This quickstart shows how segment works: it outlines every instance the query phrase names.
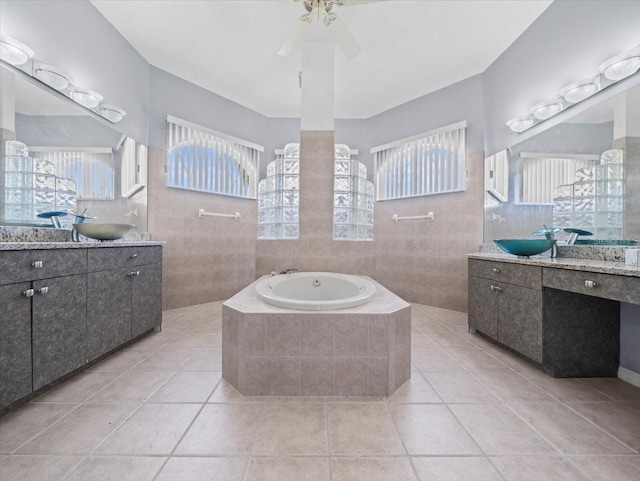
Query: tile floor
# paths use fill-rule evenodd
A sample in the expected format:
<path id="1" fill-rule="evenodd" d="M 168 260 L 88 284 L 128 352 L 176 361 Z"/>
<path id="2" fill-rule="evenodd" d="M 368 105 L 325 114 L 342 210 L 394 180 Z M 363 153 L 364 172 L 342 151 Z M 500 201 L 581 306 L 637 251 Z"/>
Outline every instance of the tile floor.
<path id="1" fill-rule="evenodd" d="M 616 379 L 562 380 L 549 378 L 517 358 L 478 337 L 467 334 L 465 314 L 418 305 L 413 305 L 413 368 L 411 380 L 389 399 L 281 398 L 244 398 L 221 379 L 221 302 L 165 312 L 163 331 L 145 338 L 0 420 L 0 480 L 22 480 L 215 481 L 376 481 L 526 481 L 637 481 L 640 477 L 640 390 Z"/>

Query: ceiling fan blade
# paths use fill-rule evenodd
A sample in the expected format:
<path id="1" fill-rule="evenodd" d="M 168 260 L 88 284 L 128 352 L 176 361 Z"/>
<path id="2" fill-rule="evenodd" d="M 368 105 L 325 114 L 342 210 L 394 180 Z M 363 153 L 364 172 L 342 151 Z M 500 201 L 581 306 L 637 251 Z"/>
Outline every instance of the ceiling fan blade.
<path id="1" fill-rule="evenodd" d="M 304 35 L 305 31 L 310 27 L 310 23 L 302 19 L 297 22 L 282 46 L 278 53 L 280 56 L 284 56 L 286 57 L 290 56 L 293 51 L 301 40 Z"/>
<path id="2" fill-rule="evenodd" d="M 342 6 L 348 7 L 349 6 L 355 6 L 363 4 L 371 3 L 375 3 L 383 1 L 391 1 L 389 0 L 342 0 Z"/>
<path id="3" fill-rule="evenodd" d="M 340 18 L 337 17 L 326 27 L 330 35 L 343 52 L 348 59 L 353 58 L 361 52 L 361 49 Z"/>

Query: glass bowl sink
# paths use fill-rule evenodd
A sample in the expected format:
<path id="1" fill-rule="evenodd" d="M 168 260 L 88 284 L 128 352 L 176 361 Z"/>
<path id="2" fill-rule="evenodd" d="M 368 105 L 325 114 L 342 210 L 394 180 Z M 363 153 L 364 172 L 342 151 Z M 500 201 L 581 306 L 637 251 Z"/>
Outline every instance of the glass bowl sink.
<path id="1" fill-rule="evenodd" d="M 131 224 L 99 223 L 74 223 L 73 226 L 76 231 L 82 235 L 89 238 L 102 241 L 121 239 L 135 229 L 136 225 Z"/>
<path id="2" fill-rule="evenodd" d="M 552 248 L 556 241 L 555 239 L 499 239 L 501 240 L 493 240 L 499 248 L 510 254 L 518 256 L 531 256 L 540 254 Z"/>

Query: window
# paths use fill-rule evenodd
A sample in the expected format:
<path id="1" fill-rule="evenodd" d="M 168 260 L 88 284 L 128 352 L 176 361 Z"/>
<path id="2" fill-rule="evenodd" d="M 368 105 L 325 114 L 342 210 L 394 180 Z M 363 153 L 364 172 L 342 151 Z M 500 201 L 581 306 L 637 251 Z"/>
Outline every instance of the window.
<path id="1" fill-rule="evenodd" d="M 465 190 L 466 166 L 466 122 L 460 122 L 440 129 L 372 148 L 370 152 L 374 155 L 376 200 L 386 200 L 461 191 Z"/>
<path id="2" fill-rule="evenodd" d="M 167 160 L 166 164 L 167 176 L 167 186 L 190 190 L 255 199 L 257 195 L 257 177 L 260 152 L 264 151 L 264 147 L 236 138 L 169 116 L 168 123 Z"/>
<path id="3" fill-rule="evenodd" d="M 374 204 L 374 188 L 373 183 L 367 180 L 367 170 L 365 165 L 356 160 L 357 151 L 351 151 L 347 145 L 340 144 L 335 146 L 334 195 L 334 240 L 373 240 Z"/>
<path id="4" fill-rule="evenodd" d="M 299 235 L 299 144 L 288 144 L 284 150 L 276 151 L 276 159 L 267 166 L 267 178 L 260 181 L 258 188 L 258 239 L 297 239 Z"/>

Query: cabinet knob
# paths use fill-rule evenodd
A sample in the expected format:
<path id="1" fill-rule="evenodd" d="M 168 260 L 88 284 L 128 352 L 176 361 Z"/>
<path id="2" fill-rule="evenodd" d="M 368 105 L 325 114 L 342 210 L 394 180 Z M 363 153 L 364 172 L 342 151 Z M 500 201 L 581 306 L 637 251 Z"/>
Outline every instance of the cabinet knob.
<path id="1" fill-rule="evenodd" d="M 133 259 L 137 258 L 138 256 L 138 254 L 136 253 L 132 253 L 134 254 L 131 254 L 130 258 Z"/>
<path id="2" fill-rule="evenodd" d="M 37 293 L 41 295 L 45 295 L 48 294 L 48 287 L 44 286 L 46 287 L 39 288 L 37 291 Z"/>
<path id="3" fill-rule="evenodd" d="M 29 298 L 34 296 L 34 289 L 29 289 L 24 291 L 23 290 L 22 295 L 25 297 Z"/>
<path id="4" fill-rule="evenodd" d="M 495 273 L 499 273 L 500 271 L 500 269 L 498 268 L 494 268 L 491 270 Z"/>
<path id="5" fill-rule="evenodd" d="M 595 281 L 587 280 L 585 282 L 585 287 L 588 288 L 595 288 L 597 284 L 596 283 Z"/>
<path id="6" fill-rule="evenodd" d="M 502 290 L 502 288 L 498 286 L 491 285 L 490 287 L 492 291 L 497 292 L 501 292 Z"/>
<path id="7" fill-rule="evenodd" d="M 136 277 L 140 275 L 140 271 L 132 271 L 130 272 L 129 272 L 128 276 L 132 277 Z"/>
<path id="8" fill-rule="evenodd" d="M 32 263 L 32 267 L 36 269 L 44 268 L 43 267 L 43 261 L 35 261 L 33 262 Z"/>

